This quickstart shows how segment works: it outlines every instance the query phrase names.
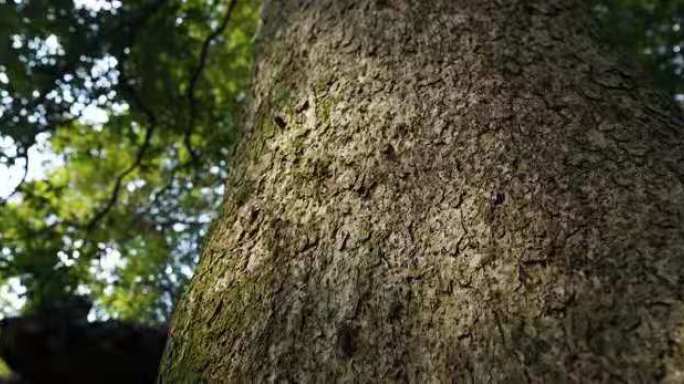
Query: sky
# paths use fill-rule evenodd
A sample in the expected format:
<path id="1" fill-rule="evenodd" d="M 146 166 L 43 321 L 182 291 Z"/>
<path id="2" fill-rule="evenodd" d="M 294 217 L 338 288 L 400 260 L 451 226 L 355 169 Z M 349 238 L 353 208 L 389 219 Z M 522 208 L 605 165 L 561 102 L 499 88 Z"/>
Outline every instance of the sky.
<path id="1" fill-rule="evenodd" d="M 29 163 L 28 166 L 27 181 L 41 179 L 51 170 L 63 165 L 62 159 L 51 151 L 49 144 L 49 134 L 43 133 L 36 136 L 36 144 L 29 149 L 28 154 Z M 26 163 L 24 159 L 19 159 L 16 165 L 10 168 L 0 163 L 0 199 L 4 199 L 12 193 L 23 177 Z M 103 124 L 108 121 L 108 115 L 106 111 L 94 105 L 90 105 L 85 107 L 81 113 L 80 122 L 93 126 Z M 0 151 L 11 154 L 15 152 L 14 143 L 11 138 L 0 136 Z"/>

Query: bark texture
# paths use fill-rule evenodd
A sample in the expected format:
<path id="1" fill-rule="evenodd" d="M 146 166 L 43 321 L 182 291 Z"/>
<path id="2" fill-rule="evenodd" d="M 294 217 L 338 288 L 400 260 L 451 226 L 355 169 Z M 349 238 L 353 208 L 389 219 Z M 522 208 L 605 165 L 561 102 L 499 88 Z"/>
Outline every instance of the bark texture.
<path id="1" fill-rule="evenodd" d="M 684 124 L 676 105 L 644 84 L 638 71 L 603 50 L 593 37 L 587 3 L 580 0 L 374 0 L 281 0 L 265 4 L 250 107 L 241 144 L 234 157 L 224 210 L 206 245 L 196 275 L 175 316 L 160 381 L 166 383 L 296 382 L 543 383 L 684 382 Z"/>

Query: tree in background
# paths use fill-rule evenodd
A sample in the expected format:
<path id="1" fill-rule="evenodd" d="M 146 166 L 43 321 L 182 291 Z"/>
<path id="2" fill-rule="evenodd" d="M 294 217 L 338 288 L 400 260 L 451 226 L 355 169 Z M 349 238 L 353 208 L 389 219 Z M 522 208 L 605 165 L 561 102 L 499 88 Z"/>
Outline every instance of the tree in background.
<path id="1" fill-rule="evenodd" d="M 142 1 L 28 1 L 0 2 L 0 132 L 5 145 L 0 160 L 22 176 L 31 149 L 43 144 L 52 153 L 46 158 L 57 165 L 46 168 L 44 177 L 19 183 L 11 197 L 5 196 L 0 211 L 0 281 L 25 287 L 28 312 L 67 294 L 87 293 L 95 298 L 99 315 L 156 322 L 165 320 L 180 286 L 186 281 L 196 260 L 199 241 L 220 205 L 223 181 L 229 168 L 225 159 L 234 137 L 233 116 L 239 108 L 243 88 L 249 76 L 250 50 L 257 7 L 250 2 L 148 0 Z"/>
<path id="2" fill-rule="evenodd" d="M 666 92 L 677 95 L 680 102 L 684 102 L 684 2 L 680 0 L 605 0 L 596 2 L 594 10 L 601 23 L 602 36 L 613 47 L 627 55 L 630 60 L 638 59 L 651 78 L 655 80 L 658 87 Z"/>
<path id="3" fill-rule="evenodd" d="M 0 133 L 2 137 L 1 163 L 22 178 L 29 156 L 33 165 L 41 159 L 36 148 L 47 147 L 52 155 L 43 156 L 54 163 L 43 176 L 21 182 L 13 178 L 0 206 L 0 283 L 7 287 L 21 287 L 27 300 L 26 313 L 74 292 L 91 294 L 100 315 L 154 322 L 165 321 L 179 290 L 190 275 L 198 254 L 197 249 L 211 219 L 218 213 L 225 180 L 231 168 L 227 161 L 236 133 L 234 118 L 241 105 L 250 71 L 252 38 L 257 23 L 258 3 L 250 1 L 188 0 L 75 1 L 67 0 L 1 0 L 0 5 Z M 628 0 L 597 1 L 594 11 L 604 37 L 630 55 L 638 55 L 665 91 L 682 94 L 682 1 Z"/>
<path id="4" fill-rule="evenodd" d="M 239 146 L 232 160 L 224 209 L 208 239 L 194 278 L 173 317 L 160 383 L 229 382 L 400 382 L 533 383 L 681 382 L 684 378 L 684 116 L 672 99 L 656 91 L 643 72 L 599 42 L 592 22 L 590 2 L 579 0 L 446 0 L 420 1 L 287 0 L 266 2 L 258 43 L 252 92 Z"/>

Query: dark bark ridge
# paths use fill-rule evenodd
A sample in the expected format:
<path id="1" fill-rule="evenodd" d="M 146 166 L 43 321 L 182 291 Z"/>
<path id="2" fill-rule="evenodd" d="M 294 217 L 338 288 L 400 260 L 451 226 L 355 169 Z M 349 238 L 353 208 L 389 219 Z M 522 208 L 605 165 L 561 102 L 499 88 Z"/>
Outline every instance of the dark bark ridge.
<path id="1" fill-rule="evenodd" d="M 251 100 L 242 141 L 234 158 L 223 215 L 208 241 L 196 275 L 177 312 L 161 370 L 161 382 L 583 382 L 681 382 L 684 378 L 684 203 L 684 126 L 679 109 L 641 80 L 639 72 L 604 52 L 592 35 L 584 2 L 569 0 L 438 0 L 427 2 L 384 0 L 362 2 L 289 0 L 269 3 L 265 8 Z"/>

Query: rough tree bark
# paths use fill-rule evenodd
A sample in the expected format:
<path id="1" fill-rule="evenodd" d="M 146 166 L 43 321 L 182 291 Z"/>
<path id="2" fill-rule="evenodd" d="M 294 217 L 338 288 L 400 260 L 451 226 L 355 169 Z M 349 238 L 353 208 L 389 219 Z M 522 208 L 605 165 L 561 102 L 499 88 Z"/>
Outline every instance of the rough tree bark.
<path id="1" fill-rule="evenodd" d="M 249 113 L 245 119 L 243 139 L 235 154 L 223 213 L 205 247 L 197 273 L 173 320 L 172 335 L 162 364 L 161 383 L 217 382 L 509 382 L 684 382 L 684 124 L 677 106 L 642 81 L 640 73 L 596 43 L 587 0 L 375 0 L 282 0 L 265 5 Z"/>

